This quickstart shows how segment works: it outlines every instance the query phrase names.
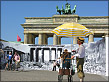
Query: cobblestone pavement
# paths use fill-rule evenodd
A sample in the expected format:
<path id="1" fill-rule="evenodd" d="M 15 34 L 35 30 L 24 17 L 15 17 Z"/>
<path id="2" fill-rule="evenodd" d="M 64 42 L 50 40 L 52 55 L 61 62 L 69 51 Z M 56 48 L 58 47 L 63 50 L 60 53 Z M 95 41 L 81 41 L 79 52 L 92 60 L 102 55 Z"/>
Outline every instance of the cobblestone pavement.
<path id="1" fill-rule="evenodd" d="M 45 81 L 53 82 L 56 81 L 54 82 L 58 81 L 58 72 L 56 71 L 57 72 L 52 71 L 40 70 L 26 71 L 7 71 L 1 70 L 1 81 L 35 81 L 39 82 L 40 80 L 40 82 Z M 89 81 L 93 81 L 91 82 L 96 81 L 94 82 L 99 81 L 99 82 L 102 81 L 106 81 L 104 82 L 108 81 L 108 78 L 104 76 L 97 75 L 93 74 L 85 74 L 84 82 L 85 80 L 85 82 Z M 79 79 L 76 73 L 73 77 L 73 81 L 79 81 Z M 67 76 L 64 76 L 63 79 L 64 82 L 67 82 Z"/>

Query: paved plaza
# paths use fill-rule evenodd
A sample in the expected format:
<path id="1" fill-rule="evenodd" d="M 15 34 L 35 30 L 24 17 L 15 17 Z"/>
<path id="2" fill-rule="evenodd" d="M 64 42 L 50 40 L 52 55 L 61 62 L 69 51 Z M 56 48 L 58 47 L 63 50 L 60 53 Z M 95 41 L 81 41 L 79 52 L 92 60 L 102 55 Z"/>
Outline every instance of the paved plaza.
<path id="1" fill-rule="evenodd" d="M 58 72 L 56 71 L 55 73 L 54 71 L 40 70 L 26 71 L 7 71 L 1 70 L 1 81 L 35 81 L 39 82 L 40 80 L 40 82 L 45 81 L 53 82 L 56 81 L 54 82 L 58 81 Z M 95 80 L 95 82 L 98 81 L 106 81 L 104 82 L 108 81 L 108 78 L 106 76 L 102 76 L 93 74 L 85 74 L 85 79 L 84 80 L 85 82 L 90 81 L 94 82 Z M 79 80 L 76 73 L 73 77 L 73 81 L 76 82 L 74 81 L 79 81 Z M 64 79 L 63 82 L 67 82 L 67 76 L 64 76 L 63 79 Z"/>

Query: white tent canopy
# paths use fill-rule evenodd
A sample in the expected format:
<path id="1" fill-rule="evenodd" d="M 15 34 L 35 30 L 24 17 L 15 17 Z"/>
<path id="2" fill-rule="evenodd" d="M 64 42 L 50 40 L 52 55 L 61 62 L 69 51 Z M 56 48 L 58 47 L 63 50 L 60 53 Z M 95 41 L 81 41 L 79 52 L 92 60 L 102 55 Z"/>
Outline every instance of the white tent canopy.
<path id="1" fill-rule="evenodd" d="M 3 48 L 4 48 L 8 46 L 9 47 L 11 47 L 19 51 L 21 51 L 25 53 L 30 53 L 30 46 L 29 48 L 28 44 L 24 44 L 11 42 L 5 42 L 1 41 L 1 42 L 3 45 L 2 44 Z"/>

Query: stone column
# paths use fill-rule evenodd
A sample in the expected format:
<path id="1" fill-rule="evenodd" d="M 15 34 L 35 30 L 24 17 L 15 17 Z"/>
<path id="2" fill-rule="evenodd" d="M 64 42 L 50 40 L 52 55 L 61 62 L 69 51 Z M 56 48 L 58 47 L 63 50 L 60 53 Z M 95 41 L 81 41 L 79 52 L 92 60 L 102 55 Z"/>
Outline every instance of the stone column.
<path id="1" fill-rule="evenodd" d="M 58 57 L 58 49 L 56 47 L 56 60 Z"/>
<path id="2" fill-rule="evenodd" d="M 37 48 L 35 48 L 34 53 L 35 51 L 34 56 L 34 62 L 36 62 L 36 58 L 37 54 L 36 56 L 37 52 Z"/>
<path id="3" fill-rule="evenodd" d="M 37 48 L 35 48 L 36 56 L 36 62 L 39 62 L 39 57 L 38 52 L 39 52 Z"/>
<path id="4" fill-rule="evenodd" d="M 51 48 L 49 48 L 49 60 L 51 60 Z"/>
<path id="5" fill-rule="evenodd" d="M 48 44 L 48 38 L 46 34 L 43 34 L 43 44 L 46 45 Z"/>
<path id="6" fill-rule="evenodd" d="M 40 53 L 42 54 L 39 54 L 39 62 L 42 63 L 42 57 L 43 53 L 42 52 L 42 48 Z"/>
<path id="7" fill-rule="evenodd" d="M 88 40 L 88 42 L 94 42 L 94 35 L 92 34 L 90 34 Z"/>
<path id="8" fill-rule="evenodd" d="M 28 34 L 26 33 L 24 33 L 24 44 L 28 44 Z"/>
<path id="9" fill-rule="evenodd" d="M 53 45 L 57 45 L 58 43 L 58 37 L 55 33 L 53 36 Z"/>
<path id="10" fill-rule="evenodd" d="M 33 49 L 31 47 L 30 52 L 30 60 L 32 63 L 33 59 Z"/>
<path id="11" fill-rule="evenodd" d="M 30 63 L 30 54 L 28 52 L 28 60 Z"/>
<path id="12" fill-rule="evenodd" d="M 58 45 L 61 45 L 61 37 L 58 37 Z"/>
<path id="13" fill-rule="evenodd" d="M 105 34 L 105 39 L 106 51 L 106 76 L 109 76 L 109 70 L 108 72 L 109 64 L 108 66 L 109 62 L 109 51 L 108 53 L 109 47 L 109 34 L 107 34 L 106 36 Z"/>
<path id="14" fill-rule="evenodd" d="M 38 40 L 38 44 L 41 45 L 43 44 L 43 34 L 41 32 L 38 37 L 39 37 Z"/>
<path id="15" fill-rule="evenodd" d="M 29 34 L 29 38 L 28 41 L 29 39 L 29 44 L 33 44 L 32 35 L 33 34 Z"/>
<path id="16" fill-rule="evenodd" d="M 77 44 L 77 37 L 73 37 L 73 44 Z"/>
<path id="17" fill-rule="evenodd" d="M 44 49 L 42 49 L 42 61 L 44 64 Z"/>
<path id="18" fill-rule="evenodd" d="M 57 58 L 57 52 L 55 47 L 55 61 Z"/>

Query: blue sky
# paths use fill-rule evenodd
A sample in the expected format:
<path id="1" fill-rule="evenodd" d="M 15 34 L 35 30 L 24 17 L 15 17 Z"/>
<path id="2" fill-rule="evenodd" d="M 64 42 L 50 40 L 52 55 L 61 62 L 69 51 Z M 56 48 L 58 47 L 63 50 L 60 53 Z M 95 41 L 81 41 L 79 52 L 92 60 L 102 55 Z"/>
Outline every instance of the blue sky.
<path id="1" fill-rule="evenodd" d="M 51 17 L 56 14 L 56 6 L 59 6 L 59 8 L 63 8 L 62 7 L 63 4 L 65 9 L 65 5 L 66 1 L 1 1 L 1 37 L 3 40 L 12 41 L 17 41 L 17 33 L 20 36 L 22 41 L 24 41 L 23 27 L 19 24 L 21 24 L 25 23 L 25 21 L 24 17 Z M 71 4 L 71 6 L 72 10 L 75 4 L 77 5 L 77 9 L 76 14 L 80 16 L 108 16 L 108 2 L 106 1 L 69 1 L 67 2 Z M 62 38 L 61 40 L 62 44 L 70 44 L 70 40 L 69 42 L 67 41 L 71 39 L 69 38 Z M 53 44 L 52 38 L 49 38 L 48 41 L 49 44 Z M 95 38 L 94 41 L 96 41 L 102 38 Z M 38 42 L 38 38 L 36 38 L 36 45 Z M 89 40 L 86 38 L 85 42 L 86 42 Z"/>

